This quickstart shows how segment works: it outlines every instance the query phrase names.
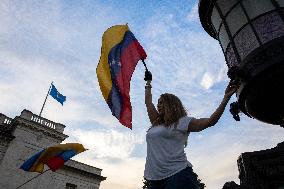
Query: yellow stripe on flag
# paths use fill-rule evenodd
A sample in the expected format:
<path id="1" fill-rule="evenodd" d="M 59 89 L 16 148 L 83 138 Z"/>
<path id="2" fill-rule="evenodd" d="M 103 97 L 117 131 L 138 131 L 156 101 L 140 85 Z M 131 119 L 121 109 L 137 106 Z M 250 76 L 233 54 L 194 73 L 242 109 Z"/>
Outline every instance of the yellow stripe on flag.
<path id="1" fill-rule="evenodd" d="M 42 173 L 44 168 L 44 164 L 52 157 L 56 155 L 60 152 L 70 150 L 74 150 L 78 153 L 80 153 L 86 150 L 82 144 L 76 143 L 67 143 L 65 144 L 60 144 L 53 146 L 47 148 L 40 156 L 34 164 L 30 169 L 29 171 L 33 172 L 37 172 Z"/>
<path id="2" fill-rule="evenodd" d="M 109 65 L 108 62 L 108 56 L 111 49 L 116 45 L 122 41 L 124 36 L 125 32 L 129 30 L 129 29 L 127 25 L 117 25 L 111 27 L 104 32 L 102 39 L 101 55 L 100 58 L 96 71 L 99 83 L 103 96 L 106 102 L 108 99 L 108 97 L 112 87 L 112 83 Z"/>

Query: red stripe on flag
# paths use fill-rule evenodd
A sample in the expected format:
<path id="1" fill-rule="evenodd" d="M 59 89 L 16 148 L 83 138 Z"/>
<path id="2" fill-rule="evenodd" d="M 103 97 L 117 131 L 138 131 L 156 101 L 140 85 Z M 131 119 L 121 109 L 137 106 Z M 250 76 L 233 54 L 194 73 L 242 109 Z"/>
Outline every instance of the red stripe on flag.
<path id="1" fill-rule="evenodd" d="M 122 108 L 119 121 L 124 125 L 129 128 L 132 129 L 132 110 L 129 93 L 130 91 L 130 81 L 135 68 L 137 64 L 140 59 L 145 59 L 147 56 L 143 48 L 137 40 L 135 40 L 125 49 L 124 50 L 121 55 L 121 69 L 119 73 L 116 78 L 118 86 L 120 90 L 122 98 Z"/>
<path id="2" fill-rule="evenodd" d="M 49 168 L 53 171 L 55 171 L 60 168 L 60 167 L 64 165 L 64 159 L 60 157 L 56 156 L 57 157 L 53 157 L 49 160 L 48 161 L 46 164 L 47 164 Z"/>

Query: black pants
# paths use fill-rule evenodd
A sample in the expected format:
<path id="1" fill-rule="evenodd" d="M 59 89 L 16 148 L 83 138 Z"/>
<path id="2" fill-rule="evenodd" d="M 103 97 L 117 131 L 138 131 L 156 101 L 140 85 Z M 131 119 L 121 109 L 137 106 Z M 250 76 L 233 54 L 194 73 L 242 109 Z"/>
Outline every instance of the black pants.
<path id="1" fill-rule="evenodd" d="M 148 180 L 149 185 L 148 188 L 151 189 L 199 189 L 197 178 L 197 176 L 193 171 L 191 167 L 188 167 L 184 169 L 170 177 L 160 180 Z"/>

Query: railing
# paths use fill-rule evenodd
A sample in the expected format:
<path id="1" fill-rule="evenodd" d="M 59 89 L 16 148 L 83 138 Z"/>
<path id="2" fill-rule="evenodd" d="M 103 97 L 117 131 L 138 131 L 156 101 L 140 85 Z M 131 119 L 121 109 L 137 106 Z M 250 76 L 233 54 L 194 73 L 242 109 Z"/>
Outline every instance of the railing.
<path id="1" fill-rule="evenodd" d="M 31 120 L 40 124 L 44 125 L 53 129 L 56 129 L 55 123 L 54 125 L 52 122 L 48 122 L 45 120 L 38 117 L 34 115 L 32 115 L 31 118 Z"/>
<path id="2" fill-rule="evenodd" d="M 59 123 L 55 123 L 55 122 L 49 120 L 36 115 L 31 112 L 27 110 L 23 110 L 20 117 L 25 119 L 28 120 L 32 121 L 44 126 L 48 127 L 57 131 L 63 133 L 65 126 L 65 125 Z"/>
<path id="3" fill-rule="evenodd" d="M 0 114 L 0 125 L 4 125 L 3 124 L 7 125 L 11 124 L 12 120 L 12 119 L 8 117 L 1 113 Z"/>

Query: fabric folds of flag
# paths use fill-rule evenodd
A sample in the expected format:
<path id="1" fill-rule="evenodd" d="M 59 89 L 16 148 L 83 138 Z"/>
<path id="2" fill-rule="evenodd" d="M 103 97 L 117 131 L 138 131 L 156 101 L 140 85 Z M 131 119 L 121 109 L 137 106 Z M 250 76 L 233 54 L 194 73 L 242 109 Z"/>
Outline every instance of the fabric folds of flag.
<path id="1" fill-rule="evenodd" d="M 51 85 L 51 89 L 49 94 L 56 100 L 60 103 L 62 104 L 63 107 L 63 104 L 66 100 L 66 96 L 63 95 L 59 93 L 55 86 L 52 84 Z"/>
<path id="2" fill-rule="evenodd" d="M 74 156 L 86 150 L 83 146 L 82 144 L 76 143 L 68 143 L 64 144 L 59 144 L 55 146 L 49 147 L 45 149 L 42 150 L 31 157 L 22 164 L 20 168 L 24 170 L 25 171 L 42 173 L 44 169 L 44 164 L 45 164 L 53 171 L 55 171 L 64 165 L 64 163 Z"/>
<path id="3" fill-rule="evenodd" d="M 96 71 L 100 87 L 104 98 L 112 112 L 113 115 L 119 120 L 121 124 L 131 129 L 132 129 L 132 109 L 131 105 L 129 91 L 130 93 L 130 81 L 135 68 L 139 60 L 143 59 L 144 60 L 147 56 L 143 48 L 133 34 L 129 29 L 128 25 L 117 25 L 113 26 L 104 32 L 102 39 L 101 56 Z"/>

